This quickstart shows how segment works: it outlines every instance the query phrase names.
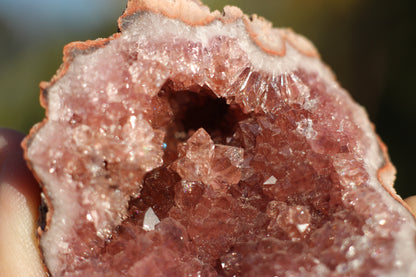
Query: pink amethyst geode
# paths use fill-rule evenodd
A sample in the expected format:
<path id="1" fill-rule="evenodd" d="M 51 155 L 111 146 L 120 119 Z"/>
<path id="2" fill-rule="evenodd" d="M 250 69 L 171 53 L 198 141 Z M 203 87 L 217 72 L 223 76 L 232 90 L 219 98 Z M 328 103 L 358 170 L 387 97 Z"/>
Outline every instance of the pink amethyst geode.
<path id="1" fill-rule="evenodd" d="M 46 266 L 51 276 L 416 276 L 415 220 L 392 188 L 395 171 L 365 112 L 339 85 L 310 42 L 290 30 L 272 28 L 270 23 L 257 16 L 248 17 L 235 7 L 225 7 L 223 12 L 212 12 L 196 0 L 130 0 L 127 9 L 119 21 L 120 32 L 107 39 L 71 43 L 65 47 L 64 64 L 49 83 L 42 83 L 41 102 L 47 112 L 45 120 L 34 127 L 24 143 L 28 163 L 42 185 L 47 211 L 44 226 L 39 227 L 40 245 Z"/>

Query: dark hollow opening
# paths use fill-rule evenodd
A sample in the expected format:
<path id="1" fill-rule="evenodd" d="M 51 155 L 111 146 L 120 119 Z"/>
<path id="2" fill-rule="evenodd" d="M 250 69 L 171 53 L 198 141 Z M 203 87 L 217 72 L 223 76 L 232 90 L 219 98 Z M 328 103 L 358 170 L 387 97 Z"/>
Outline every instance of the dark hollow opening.
<path id="1" fill-rule="evenodd" d="M 213 98 L 206 94 L 200 96 L 194 93 L 184 92 L 189 95 L 185 96 L 190 99 L 193 105 L 189 106 L 187 110 L 184 111 L 183 118 L 181 119 L 184 126 L 185 131 L 187 132 L 190 130 L 196 130 L 200 128 L 203 128 L 210 133 L 214 132 L 219 128 L 224 130 L 223 126 L 221 126 L 221 122 L 223 122 L 227 113 L 229 107 L 226 103 L 225 98 Z M 182 95 L 178 94 L 179 98 Z"/>
<path id="2" fill-rule="evenodd" d="M 226 138 L 232 135 L 235 130 L 237 122 L 247 117 L 241 110 L 237 104 L 228 104 L 225 98 L 217 97 L 209 88 L 203 87 L 199 87 L 194 90 L 175 91 L 167 85 L 159 92 L 159 97 L 167 99 L 171 107 L 173 114 L 173 119 L 171 124 L 175 132 L 179 132 L 183 135 L 173 135 L 180 140 L 186 140 L 192 133 L 200 128 L 205 129 L 216 143 L 226 144 Z"/>

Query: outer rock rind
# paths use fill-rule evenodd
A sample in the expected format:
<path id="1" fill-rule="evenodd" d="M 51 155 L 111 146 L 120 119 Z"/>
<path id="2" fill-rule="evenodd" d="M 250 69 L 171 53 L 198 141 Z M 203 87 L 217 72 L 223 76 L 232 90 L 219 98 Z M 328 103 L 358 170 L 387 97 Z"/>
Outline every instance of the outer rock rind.
<path id="1" fill-rule="evenodd" d="M 206 275 L 265 274 L 285 274 L 321 276 L 411 274 L 415 273 L 414 219 L 381 188 L 380 182 L 396 197 L 391 188 L 395 173 L 384 148 L 380 146 L 366 115 L 335 82 L 331 72 L 319 60 L 315 49 L 310 43 L 290 31 L 274 29 L 263 19 L 253 17 L 253 22 L 237 8 L 227 7 L 223 16 L 216 12 L 212 13 L 197 1 L 130 1 L 127 10 L 118 23 L 123 33 L 93 42 L 69 44 L 65 49 L 64 64 L 49 84 L 40 84 L 44 92 L 41 102 L 47 109 L 48 119 L 33 129 L 24 144 L 28 161 L 44 187 L 51 220 L 41 242 L 47 265 L 53 275 L 130 275 L 163 274 L 160 269 L 182 275 L 202 273 Z M 223 128 L 209 132 L 184 129 L 185 106 L 217 96 L 225 98 L 230 107 L 223 119 L 230 124 L 230 135 Z M 154 231 L 146 233 L 139 226 L 148 207 L 153 207 L 161 222 Z M 207 159 L 197 161 L 198 150 L 207 152 Z M 151 194 L 152 190 L 166 191 L 163 197 Z M 224 178 L 216 178 L 217 171 L 223 173 Z"/>

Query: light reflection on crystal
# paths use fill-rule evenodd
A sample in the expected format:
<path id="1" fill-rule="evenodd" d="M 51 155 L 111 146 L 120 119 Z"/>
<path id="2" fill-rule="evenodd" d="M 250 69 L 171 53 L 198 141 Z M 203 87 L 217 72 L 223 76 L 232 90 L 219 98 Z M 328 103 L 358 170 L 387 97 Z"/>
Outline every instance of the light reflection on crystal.
<path id="1" fill-rule="evenodd" d="M 92 222 L 93 220 L 92 215 L 89 213 L 87 213 L 86 217 L 87 221 Z"/>
<path id="2" fill-rule="evenodd" d="M 155 225 L 156 225 L 161 222 L 160 221 L 156 214 L 154 212 L 152 208 L 148 208 L 144 216 L 143 225 L 143 229 L 146 231 L 150 231 L 155 229 Z"/>
<path id="3" fill-rule="evenodd" d="M 262 184 L 267 185 L 272 185 L 276 184 L 277 179 L 272 175 L 273 176 L 271 176 Z"/>
<path id="4" fill-rule="evenodd" d="M 297 224 L 296 226 L 300 233 L 301 231 L 301 233 L 305 232 L 309 225 L 309 223 L 305 223 L 303 224 Z"/>
<path id="5" fill-rule="evenodd" d="M 351 246 L 348 248 L 348 252 L 347 250 L 346 256 L 347 258 L 351 258 L 355 256 L 356 252 L 356 251 L 354 246 Z"/>

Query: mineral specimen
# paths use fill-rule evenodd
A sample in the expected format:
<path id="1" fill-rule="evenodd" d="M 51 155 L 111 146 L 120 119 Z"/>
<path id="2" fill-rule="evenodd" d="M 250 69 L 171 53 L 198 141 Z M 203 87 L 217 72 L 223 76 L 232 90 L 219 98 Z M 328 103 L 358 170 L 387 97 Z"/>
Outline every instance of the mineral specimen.
<path id="1" fill-rule="evenodd" d="M 130 0 L 127 9 L 119 21 L 120 32 L 107 39 L 72 43 L 65 47 L 64 63 L 50 83 L 42 83 L 41 103 L 47 109 L 46 120 L 34 127 L 24 144 L 28 163 L 41 183 L 47 208 L 45 226 L 39 229 L 40 243 L 46 266 L 52 276 L 416 276 L 415 220 L 392 188 L 395 171 L 364 110 L 339 86 L 330 70 L 321 61 L 316 50 L 308 40 L 287 29 L 272 28 L 270 23 L 257 16 L 248 17 L 235 7 L 225 7 L 223 13 L 213 12 L 196 0 Z"/>

